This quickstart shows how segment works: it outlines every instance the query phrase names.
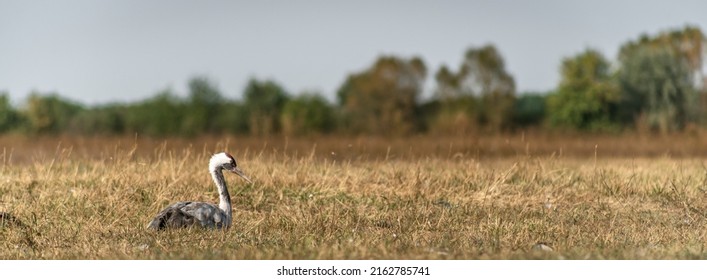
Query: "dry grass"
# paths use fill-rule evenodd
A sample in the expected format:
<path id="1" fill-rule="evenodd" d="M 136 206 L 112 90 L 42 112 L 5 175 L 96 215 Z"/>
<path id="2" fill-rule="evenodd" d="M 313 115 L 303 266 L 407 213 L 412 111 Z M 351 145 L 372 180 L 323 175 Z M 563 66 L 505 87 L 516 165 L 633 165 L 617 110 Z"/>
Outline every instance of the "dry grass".
<path id="1" fill-rule="evenodd" d="M 183 140 L 117 139 L 21 139 L 9 137 L 1 138 L 0 171 L 0 211 L 14 216 L 14 220 L 0 219 L 0 259 L 500 259 L 555 258 L 666 259 L 707 258 L 707 175 L 700 137 L 669 138 L 641 144 L 639 138 L 577 138 L 561 140 L 517 135 L 485 139 L 439 139 L 419 137 L 393 140 L 360 138 L 296 139 L 279 138 L 266 143 L 258 139 L 219 140 L 208 138 Z M 217 201 L 217 195 L 205 167 L 211 152 L 230 150 L 255 183 L 247 184 L 235 176 L 227 176 L 234 206 L 234 226 L 228 231 L 189 229 L 155 233 L 144 229 L 153 215 L 166 205 L 181 200 Z M 549 252 L 530 249 L 540 241 L 555 249 Z"/>

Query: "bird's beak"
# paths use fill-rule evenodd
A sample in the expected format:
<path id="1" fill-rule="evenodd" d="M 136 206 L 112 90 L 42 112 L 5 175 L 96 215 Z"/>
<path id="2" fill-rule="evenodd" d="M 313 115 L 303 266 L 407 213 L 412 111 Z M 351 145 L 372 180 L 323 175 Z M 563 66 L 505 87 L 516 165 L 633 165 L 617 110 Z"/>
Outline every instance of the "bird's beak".
<path id="1" fill-rule="evenodd" d="M 238 175 L 247 181 L 247 182 L 252 183 L 252 182 L 244 173 L 240 168 L 236 167 L 235 167 L 231 170 L 230 171 Z"/>

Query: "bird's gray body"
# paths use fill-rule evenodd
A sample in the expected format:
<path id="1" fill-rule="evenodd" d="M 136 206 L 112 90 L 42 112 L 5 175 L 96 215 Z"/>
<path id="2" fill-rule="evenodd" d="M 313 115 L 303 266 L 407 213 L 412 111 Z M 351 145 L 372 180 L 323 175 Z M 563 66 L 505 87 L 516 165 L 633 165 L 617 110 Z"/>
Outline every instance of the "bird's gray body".
<path id="1" fill-rule="evenodd" d="M 167 207 L 157 214 L 148 225 L 148 229 L 161 230 L 169 228 L 180 228 L 194 226 L 213 229 L 227 229 L 231 226 L 232 220 L 232 209 L 229 195 L 224 176 L 222 171 L 227 170 L 240 176 L 249 182 L 251 182 L 237 166 L 235 159 L 227 153 L 219 153 L 212 156 L 209 163 L 209 171 L 211 175 L 219 193 L 219 204 L 215 205 L 210 203 L 188 201 L 178 202 Z"/>
<path id="2" fill-rule="evenodd" d="M 148 226 L 149 229 L 159 230 L 167 228 L 180 228 L 196 226 L 213 229 L 227 229 L 231 223 L 231 217 L 228 215 L 216 205 L 204 202 L 198 202 L 186 201 L 184 202 L 178 202 L 167 207 L 163 210 L 152 220 Z"/>

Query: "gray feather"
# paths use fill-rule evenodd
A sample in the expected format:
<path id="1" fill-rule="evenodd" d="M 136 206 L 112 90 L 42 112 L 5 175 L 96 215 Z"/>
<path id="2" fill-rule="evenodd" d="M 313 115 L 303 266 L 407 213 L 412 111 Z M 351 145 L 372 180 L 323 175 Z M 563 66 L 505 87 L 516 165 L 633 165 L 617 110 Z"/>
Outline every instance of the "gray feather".
<path id="1" fill-rule="evenodd" d="M 183 228 L 193 226 L 199 226 L 207 228 L 223 228 L 224 222 L 226 218 L 224 212 L 215 205 L 203 202 L 193 202 L 179 202 L 169 206 L 156 215 L 156 217 L 148 224 L 148 229 L 161 230 L 169 228 Z"/>

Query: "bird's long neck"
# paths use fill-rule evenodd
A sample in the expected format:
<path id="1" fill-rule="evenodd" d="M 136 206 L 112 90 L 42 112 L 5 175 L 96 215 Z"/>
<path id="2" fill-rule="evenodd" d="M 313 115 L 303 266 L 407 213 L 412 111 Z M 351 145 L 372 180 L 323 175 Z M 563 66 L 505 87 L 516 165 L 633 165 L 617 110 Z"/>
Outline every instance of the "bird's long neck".
<path id="1" fill-rule="evenodd" d="M 210 172 L 219 192 L 219 207 L 225 214 L 228 218 L 230 223 L 232 212 L 232 207 L 230 199 L 230 195 L 227 188 L 224 176 L 221 169 L 216 168 L 209 171 Z"/>

